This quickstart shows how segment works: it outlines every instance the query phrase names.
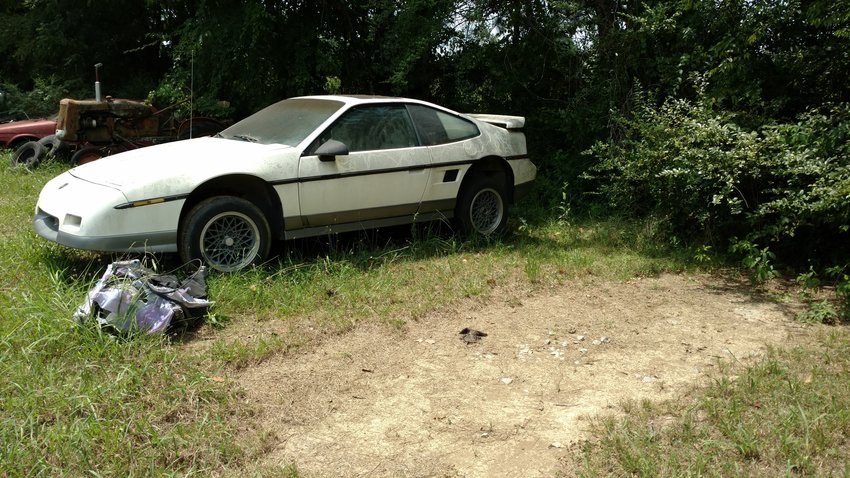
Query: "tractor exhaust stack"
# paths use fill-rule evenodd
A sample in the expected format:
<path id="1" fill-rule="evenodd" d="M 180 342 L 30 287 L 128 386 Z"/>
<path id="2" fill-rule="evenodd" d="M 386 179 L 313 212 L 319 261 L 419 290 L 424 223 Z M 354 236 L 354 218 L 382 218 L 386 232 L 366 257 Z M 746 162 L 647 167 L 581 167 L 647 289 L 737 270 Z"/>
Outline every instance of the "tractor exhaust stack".
<path id="1" fill-rule="evenodd" d="M 94 65 L 96 81 L 95 82 L 95 98 L 98 102 L 102 101 L 101 92 L 101 87 L 99 79 L 99 69 L 103 66 L 101 62 Z"/>

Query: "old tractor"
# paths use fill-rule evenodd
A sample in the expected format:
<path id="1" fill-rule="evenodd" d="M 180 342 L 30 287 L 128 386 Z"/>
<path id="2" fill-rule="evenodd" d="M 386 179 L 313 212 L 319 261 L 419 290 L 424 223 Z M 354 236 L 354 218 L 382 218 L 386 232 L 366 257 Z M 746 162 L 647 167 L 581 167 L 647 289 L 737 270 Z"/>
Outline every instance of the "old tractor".
<path id="1" fill-rule="evenodd" d="M 61 99 L 57 121 L 56 140 L 71 144 L 74 151 L 70 157 L 71 164 L 77 165 L 92 161 L 108 155 L 136 148 L 182 139 L 215 134 L 225 127 L 224 123 L 211 118 L 195 117 L 179 122 L 172 113 L 178 104 L 159 110 L 142 102 L 108 97 L 104 101 Z"/>
<path id="2" fill-rule="evenodd" d="M 181 121 L 174 112 L 188 100 L 160 109 L 140 101 L 108 97 L 101 98 L 98 70 L 101 65 L 96 65 L 95 99 L 78 100 L 65 98 L 60 101 L 55 134 L 25 144 L 16 150 L 12 159 L 13 165 L 20 164 L 32 169 L 47 157 L 70 161 L 72 165 L 84 164 L 112 154 L 128 150 L 176 140 L 212 135 L 224 129 L 226 124 L 216 119 L 204 117 L 192 117 Z"/>

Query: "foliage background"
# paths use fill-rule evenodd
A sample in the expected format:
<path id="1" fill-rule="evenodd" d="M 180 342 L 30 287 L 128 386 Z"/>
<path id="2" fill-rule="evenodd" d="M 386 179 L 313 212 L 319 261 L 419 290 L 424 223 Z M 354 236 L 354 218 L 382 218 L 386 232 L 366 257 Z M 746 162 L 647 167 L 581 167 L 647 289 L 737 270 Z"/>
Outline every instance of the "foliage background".
<path id="1" fill-rule="evenodd" d="M 850 201 L 847 142 L 850 60 L 850 3 L 824 0 L 549 0 L 321 0 L 148 0 L 130 3 L 114 0 L 3 0 L 0 4 L 0 87 L 6 93 L 0 103 L 0 116 L 46 115 L 55 111 L 58 97 L 91 97 L 95 63 L 103 63 L 101 78 L 106 95 L 148 99 L 160 107 L 185 99 L 194 91 L 194 105 L 201 114 L 229 115 L 235 120 L 284 97 L 325 92 L 400 95 L 435 101 L 460 111 L 526 115 L 530 151 L 541 172 L 532 201 L 539 217 L 562 214 L 565 206 L 573 213 L 611 211 L 628 216 L 656 215 L 668 221 L 669 240 L 709 245 L 719 252 L 744 243 L 734 251 L 767 251 L 782 263 L 841 278 L 848 272 L 848 205 Z"/>
<path id="2" fill-rule="evenodd" d="M 486 247 L 435 238 L 408 245 L 339 250 L 271 271 L 259 270 L 219 278 L 214 294 L 223 306 L 212 323 L 245 313 L 247 322 L 312 313 L 323 330 L 341 330 L 367 312 L 394 321 L 402 308 L 415 315 L 438 301 L 481 294 L 493 282 L 503 283 L 512 268 L 521 267 L 531 283 L 565 274 L 629 275 L 681 268 L 668 249 L 706 259 L 709 250 L 742 259 L 756 279 L 768 279 L 787 266 L 807 290 L 830 284 L 842 302 L 817 302 L 804 318 L 821 321 L 837 315 L 850 316 L 850 87 L 850 3 L 821 0 L 366 0 L 358 2 L 339 0 L 0 0 L 0 120 L 54 114 L 60 97 L 93 97 L 94 65 L 99 62 L 104 94 L 147 100 L 162 108 L 193 95 L 198 114 L 229 115 L 235 120 L 284 97 L 328 92 L 402 95 L 434 101 L 459 111 L 525 115 L 530 154 L 539 168 L 538 185 L 521 209 L 523 241 Z M 45 181 L 64 167 L 56 163 L 32 173 L 9 168 L 0 170 L 4 183 L 16 185 L 0 203 L 5 220 L 0 287 L 0 442 L 0 463 L 10 475 L 47 474 L 126 476 L 149 474 L 210 474 L 248 462 L 267 445 L 263 436 L 246 449 L 233 439 L 234 428 L 251 416 L 216 370 L 255 362 L 294 345 L 279 337 L 229 344 L 219 339 L 206 358 L 177 351 L 157 338 L 121 341 L 97 332 L 70 329 L 69 318 L 98 263 L 89 253 L 60 251 L 55 244 L 31 239 L 32 202 Z M 788 384 L 807 383 L 772 367 L 778 390 L 796 403 L 775 408 L 799 410 L 803 424 L 848 423 L 844 414 L 824 421 L 822 411 L 805 412 Z M 819 385 L 841 384 L 840 380 L 820 379 L 817 367 L 848 354 L 846 340 L 813 358 L 819 363 L 789 360 Z M 755 402 L 745 397 L 728 414 L 739 425 L 740 403 Z M 440 285 L 426 301 L 418 291 Z M 783 428 L 766 426 L 756 416 L 757 431 Z M 423 274 L 421 258 L 433 259 Z M 760 381 L 736 380 L 746 388 Z"/>

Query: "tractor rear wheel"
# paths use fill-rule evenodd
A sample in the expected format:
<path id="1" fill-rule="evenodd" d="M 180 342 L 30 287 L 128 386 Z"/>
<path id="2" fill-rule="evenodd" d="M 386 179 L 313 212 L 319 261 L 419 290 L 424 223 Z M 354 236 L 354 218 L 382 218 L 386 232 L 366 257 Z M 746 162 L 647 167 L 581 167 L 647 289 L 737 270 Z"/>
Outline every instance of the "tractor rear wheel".
<path id="1" fill-rule="evenodd" d="M 71 163 L 75 166 L 85 164 L 103 158 L 105 155 L 100 147 L 84 147 L 77 151 L 71 158 Z"/>

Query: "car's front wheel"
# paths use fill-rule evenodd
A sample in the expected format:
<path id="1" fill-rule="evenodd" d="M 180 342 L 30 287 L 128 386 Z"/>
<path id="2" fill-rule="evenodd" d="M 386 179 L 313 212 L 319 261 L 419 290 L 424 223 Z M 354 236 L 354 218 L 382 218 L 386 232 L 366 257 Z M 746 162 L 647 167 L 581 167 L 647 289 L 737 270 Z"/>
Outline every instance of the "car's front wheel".
<path id="1" fill-rule="evenodd" d="M 508 207 L 505 197 L 504 182 L 497 177 L 481 175 L 473 178 L 469 184 L 465 185 L 458 199 L 455 215 L 458 225 L 463 233 L 469 235 L 491 236 L 501 234 L 506 227 Z"/>
<path id="2" fill-rule="evenodd" d="M 263 261 L 269 253 L 271 237 L 269 224 L 264 214 L 256 205 L 244 199 L 232 196 L 216 196 L 205 200 L 193 207 L 185 217 L 178 242 L 179 254 L 184 262 L 200 259 L 210 267 L 220 271 L 231 272 L 240 270 Z"/>

